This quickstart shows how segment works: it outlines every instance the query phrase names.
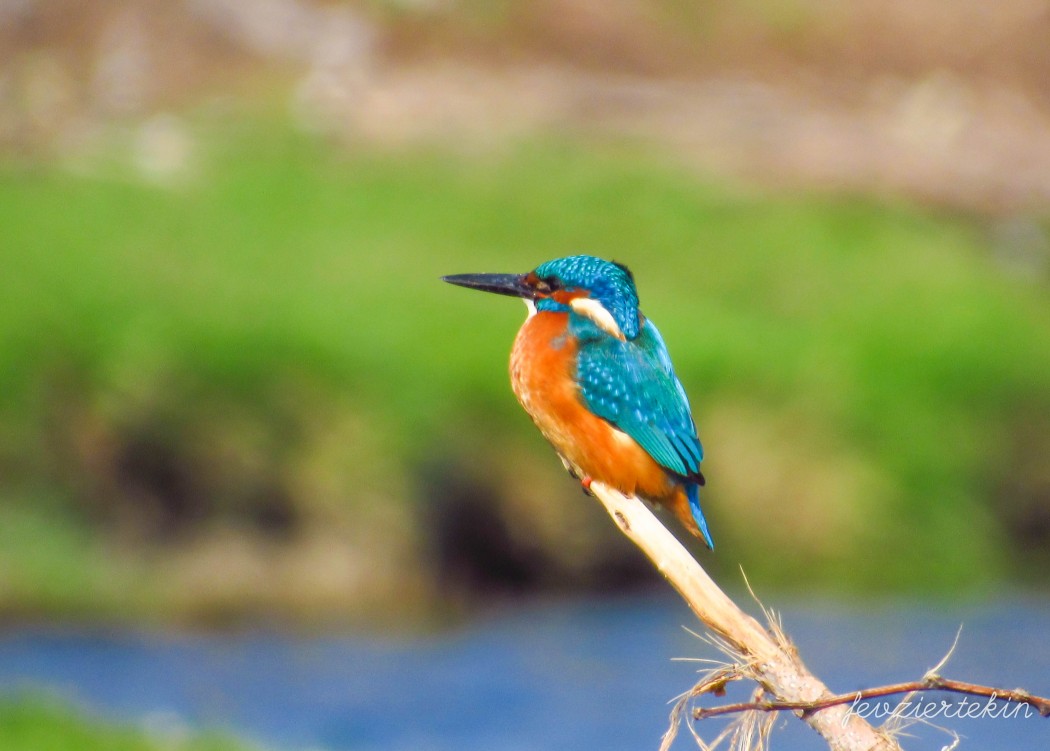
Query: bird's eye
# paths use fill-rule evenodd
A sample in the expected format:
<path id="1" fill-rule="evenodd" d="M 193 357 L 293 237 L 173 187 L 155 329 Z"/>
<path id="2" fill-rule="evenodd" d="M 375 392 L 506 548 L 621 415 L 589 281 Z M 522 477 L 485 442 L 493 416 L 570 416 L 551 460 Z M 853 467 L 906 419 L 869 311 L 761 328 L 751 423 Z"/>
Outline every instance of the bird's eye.
<path id="1" fill-rule="evenodd" d="M 561 288 L 561 286 L 557 279 L 553 277 L 546 277 L 539 280 L 536 285 L 536 290 L 541 293 L 548 294 L 556 290 Z"/>

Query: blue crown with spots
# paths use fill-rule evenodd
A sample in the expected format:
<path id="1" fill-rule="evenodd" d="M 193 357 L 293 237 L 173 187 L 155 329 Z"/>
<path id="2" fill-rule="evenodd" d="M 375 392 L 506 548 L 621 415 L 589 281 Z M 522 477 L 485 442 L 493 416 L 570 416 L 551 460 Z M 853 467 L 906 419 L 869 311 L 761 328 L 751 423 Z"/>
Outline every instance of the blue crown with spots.
<path id="1" fill-rule="evenodd" d="M 577 255 L 552 260 L 542 264 L 534 270 L 539 279 L 552 279 L 565 289 L 585 289 L 591 298 L 596 300 L 611 314 L 625 336 L 629 339 L 636 337 L 639 331 L 638 296 L 632 273 L 626 266 L 589 255 Z"/>

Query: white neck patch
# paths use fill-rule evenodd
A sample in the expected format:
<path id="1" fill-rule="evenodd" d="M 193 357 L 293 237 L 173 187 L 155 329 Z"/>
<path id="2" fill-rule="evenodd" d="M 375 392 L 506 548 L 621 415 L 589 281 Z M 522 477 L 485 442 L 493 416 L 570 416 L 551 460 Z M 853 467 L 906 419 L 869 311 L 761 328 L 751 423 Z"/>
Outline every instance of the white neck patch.
<path id="1" fill-rule="evenodd" d="M 584 297 L 579 297 L 571 300 L 569 304 L 572 310 L 578 314 L 587 318 L 597 325 L 600 329 L 622 341 L 627 340 L 619 326 L 610 312 L 596 299 Z"/>

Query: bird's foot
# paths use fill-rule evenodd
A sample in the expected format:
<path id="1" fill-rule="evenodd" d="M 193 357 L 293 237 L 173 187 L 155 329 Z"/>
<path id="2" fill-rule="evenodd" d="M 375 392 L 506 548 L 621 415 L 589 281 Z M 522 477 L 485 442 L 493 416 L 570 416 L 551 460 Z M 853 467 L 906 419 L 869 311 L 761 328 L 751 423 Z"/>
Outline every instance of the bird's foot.
<path id="1" fill-rule="evenodd" d="M 588 476 L 584 477 L 580 480 L 582 489 L 585 495 L 593 498 L 594 494 L 591 490 L 591 486 L 593 479 Z"/>

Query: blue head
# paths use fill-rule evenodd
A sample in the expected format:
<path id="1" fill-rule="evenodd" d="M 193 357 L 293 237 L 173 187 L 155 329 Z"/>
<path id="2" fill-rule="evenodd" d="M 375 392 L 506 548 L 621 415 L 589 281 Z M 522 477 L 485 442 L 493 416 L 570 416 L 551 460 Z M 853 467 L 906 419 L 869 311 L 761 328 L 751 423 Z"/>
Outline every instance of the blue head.
<path id="1" fill-rule="evenodd" d="M 542 264 L 532 271 L 521 275 L 495 274 L 466 274 L 442 277 L 445 281 L 462 286 L 521 297 L 535 305 L 537 311 L 569 312 L 581 331 L 610 335 L 620 339 L 634 339 L 639 333 L 640 322 L 637 292 L 632 274 L 626 266 L 587 255 L 576 255 L 552 260 Z"/>

